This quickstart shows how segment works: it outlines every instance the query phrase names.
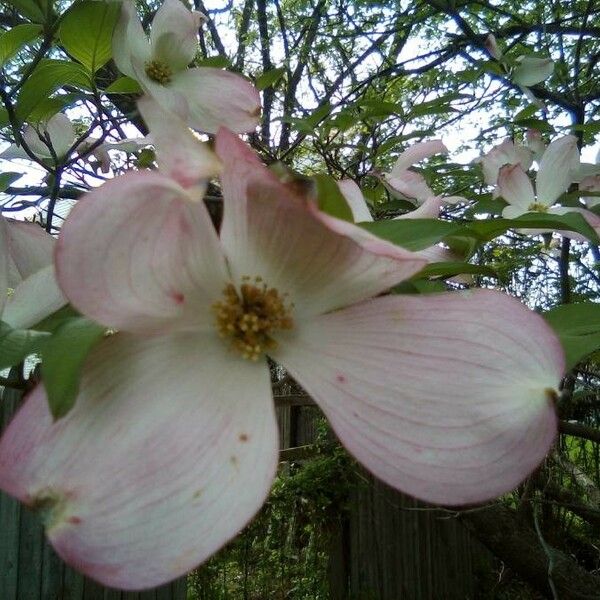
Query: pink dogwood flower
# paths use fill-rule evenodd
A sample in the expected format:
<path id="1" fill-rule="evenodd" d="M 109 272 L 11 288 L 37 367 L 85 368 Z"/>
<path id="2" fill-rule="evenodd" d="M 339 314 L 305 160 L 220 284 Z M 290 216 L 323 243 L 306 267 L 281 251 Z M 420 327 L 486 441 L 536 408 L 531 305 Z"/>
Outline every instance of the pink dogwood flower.
<path id="1" fill-rule="evenodd" d="M 214 133 L 222 123 L 237 132 L 251 131 L 256 127 L 260 113 L 260 98 L 257 89 L 240 76 L 221 69 L 204 67 L 188 68 L 196 53 L 198 45 L 197 36 L 202 17 L 200 13 L 188 10 L 180 0 L 165 0 L 153 19 L 149 41 L 145 34 L 132 1 L 124 0 L 122 7 L 122 15 L 113 35 L 113 57 L 119 69 L 125 74 L 137 80 L 144 92 L 158 102 L 164 111 L 172 111 L 194 128 L 207 133 Z"/>
<path id="2" fill-rule="evenodd" d="M 192 177 L 174 177 L 173 164 L 163 172 L 130 172 L 95 189 L 75 207 L 63 228 L 56 254 L 59 280 L 71 303 L 84 314 L 119 332 L 102 340 L 88 357 L 76 406 L 61 420 L 53 423 L 41 385 L 33 391 L 0 440 L 0 488 L 30 505 L 44 510 L 47 534 L 57 552 L 70 564 L 106 585 L 129 590 L 155 586 L 188 572 L 220 548 L 250 520 L 267 497 L 278 463 L 278 434 L 266 355 L 283 365 L 321 407 L 343 444 L 360 462 L 388 484 L 433 503 L 462 504 L 493 498 L 515 487 L 543 458 L 556 436 L 556 418 L 552 400 L 565 365 L 558 340 L 543 319 L 503 293 L 486 290 L 425 296 L 379 295 L 421 269 L 426 260 L 326 214 L 282 184 L 234 134 L 222 128 L 216 136 L 216 152 L 222 164 L 223 222 L 218 236 Z"/>
<path id="3" fill-rule="evenodd" d="M 506 165 L 519 165 L 524 172 L 528 171 L 532 164 L 533 160 L 533 155 L 531 150 L 527 147 L 515 144 L 511 139 L 506 139 L 500 144 L 492 148 L 489 152 L 473 161 L 480 164 L 482 169 L 485 183 L 491 186 L 496 186 L 500 169 Z"/>
<path id="4" fill-rule="evenodd" d="M 579 166 L 579 155 L 576 137 L 568 135 L 560 138 L 549 144 L 541 158 L 537 175 L 535 190 L 526 172 L 520 164 L 512 164 L 503 166 L 500 170 L 498 176 L 498 193 L 510 204 L 503 211 L 503 216 L 507 218 L 515 218 L 528 212 L 547 212 L 562 214 L 570 209 L 563 207 L 553 207 L 557 200 L 568 188 L 573 181 Z"/>

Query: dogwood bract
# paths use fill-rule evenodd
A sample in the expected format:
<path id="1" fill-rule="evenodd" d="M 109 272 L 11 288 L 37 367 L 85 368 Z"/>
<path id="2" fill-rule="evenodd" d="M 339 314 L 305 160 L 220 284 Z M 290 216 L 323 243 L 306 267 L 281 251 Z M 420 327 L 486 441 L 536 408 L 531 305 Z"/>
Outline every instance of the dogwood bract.
<path id="1" fill-rule="evenodd" d="M 240 76 L 221 69 L 205 67 L 188 68 L 196 53 L 198 45 L 197 36 L 202 16 L 199 12 L 188 10 L 180 0 L 165 0 L 153 19 L 149 41 L 146 36 L 131 0 L 124 0 L 122 7 L 122 15 L 113 35 L 113 57 L 119 69 L 125 74 L 137 80 L 144 91 L 160 104 L 164 111 L 172 111 L 194 128 L 204 132 L 214 133 L 222 123 L 239 132 L 251 131 L 256 127 L 260 113 L 260 98 L 257 90 L 246 80 Z"/>
<path id="2" fill-rule="evenodd" d="M 10 220 L 0 217 L 0 319 L 14 328 L 29 328 L 59 309 L 68 302 L 57 285 L 53 260 L 55 239 L 37 224 Z M 11 293 L 7 294 L 9 288 Z"/>
<path id="3" fill-rule="evenodd" d="M 431 140 L 429 141 L 416 143 L 399 155 L 389 174 L 381 174 L 375 170 L 373 174 L 378 177 L 393 197 L 406 200 L 418 206 L 435 195 L 421 174 L 410 169 L 414 164 L 439 153 L 446 153 L 448 150 L 441 140 Z M 466 202 L 465 198 L 457 196 L 443 197 L 444 203 L 451 203 Z"/>
<path id="4" fill-rule="evenodd" d="M 283 185 L 233 133 L 220 129 L 216 140 L 224 202 L 224 219 L 218 237 L 192 178 L 156 172 L 130 172 L 92 191 L 74 208 L 62 231 L 57 252 L 58 279 L 72 304 L 86 315 L 119 332 L 104 339 L 89 355 L 76 405 L 66 417 L 53 424 L 42 386 L 35 389 L 0 440 L 0 487 L 30 505 L 44 510 L 48 538 L 65 561 L 108 586 L 130 589 L 153 587 L 187 572 L 214 553 L 250 520 L 267 497 L 278 461 L 278 436 L 266 354 L 284 366 L 319 404 L 344 445 L 365 466 L 390 485 L 423 499 L 446 504 L 472 503 L 495 497 L 517 485 L 542 459 L 556 436 L 556 419 L 552 400 L 565 364 L 558 340 L 542 319 L 505 294 L 486 290 L 426 296 L 378 296 L 421 269 L 426 260 L 367 233 L 357 226 L 328 216 Z"/>

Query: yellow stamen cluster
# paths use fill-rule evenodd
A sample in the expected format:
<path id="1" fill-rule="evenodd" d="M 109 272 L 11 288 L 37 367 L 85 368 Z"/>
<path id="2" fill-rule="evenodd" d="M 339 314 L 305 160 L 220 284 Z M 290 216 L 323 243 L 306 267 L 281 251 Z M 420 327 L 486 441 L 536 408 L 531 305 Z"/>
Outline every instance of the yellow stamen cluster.
<path id="1" fill-rule="evenodd" d="M 172 71 L 170 67 L 161 61 L 153 60 L 145 63 L 145 71 L 147 76 L 152 80 L 162 85 L 170 83 L 172 75 Z"/>
<path id="2" fill-rule="evenodd" d="M 548 212 L 548 208 L 545 204 L 539 203 L 533 203 L 528 206 L 528 211 L 533 212 L 537 212 L 546 213 Z"/>
<path id="3" fill-rule="evenodd" d="M 244 277 L 239 292 L 233 284 L 228 284 L 223 291 L 223 300 L 214 303 L 213 307 L 216 317 L 217 328 L 220 336 L 231 340 L 231 348 L 239 353 L 245 359 L 256 361 L 264 353 L 277 347 L 277 343 L 271 335 L 274 331 L 283 330 L 289 330 L 293 328 L 293 320 L 290 316 L 292 305 L 286 303 L 285 298 L 288 294 L 282 294 L 275 288 L 270 288 L 257 276 L 252 283 L 249 277 Z"/>

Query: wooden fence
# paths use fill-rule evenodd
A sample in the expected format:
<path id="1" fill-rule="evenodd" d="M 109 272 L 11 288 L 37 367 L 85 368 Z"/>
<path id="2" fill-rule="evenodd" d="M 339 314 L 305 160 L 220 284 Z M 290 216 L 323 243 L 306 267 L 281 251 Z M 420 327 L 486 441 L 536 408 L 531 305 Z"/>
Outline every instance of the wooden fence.
<path id="1" fill-rule="evenodd" d="M 341 519 L 332 544 L 329 560 L 329 586 L 332 600 L 427 600 L 431 599 L 466 600 L 473 597 L 473 568 L 471 558 L 476 544 L 451 513 L 425 507 L 414 500 L 398 493 L 364 473 L 367 484 L 353 491 L 348 515 Z M 0 493 L 0 600 L 186 600 L 186 578 L 157 589 L 140 593 L 129 593 L 106 589 L 66 567 L 44 540 L 42 527 L 36 516 L 9 497 Z M 287 406 L 278 407 L 281 443 L 284 448 L 303 446 L 314 440 L 315 408 L 295 405 Z M 19 393 L 8 389 L 3 392 L 0 404 L 0 432 L 5 428 L 19 401 Z"/>

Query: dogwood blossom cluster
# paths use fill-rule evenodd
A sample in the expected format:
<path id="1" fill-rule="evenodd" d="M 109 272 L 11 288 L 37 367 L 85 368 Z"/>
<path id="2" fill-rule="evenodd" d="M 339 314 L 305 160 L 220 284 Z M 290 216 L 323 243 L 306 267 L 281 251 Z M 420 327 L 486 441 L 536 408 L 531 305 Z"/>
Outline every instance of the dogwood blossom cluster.
<path id="1" fill-rule="evenodd" d="M 537 133 L 529 132 L 527 146 L 516 144 L 511 140 L 506 140 L 478 160 L 481 165 L 485 182 L 494 187 L 494 195 L 508 202 L 502 213 L 505 218 L 516 218 L 526 213 L 533 212 L 556 214 L 561 215 L 570 212 L 577 212 L 583 215 L 586 220 L 595 231 L 600 231 L 600 217 L 580 205 L 572 206 L 559 204 L 559 200 L 572 184 L 579 183 L 582 191 L 595 191 L 598 166 L 581 163 L 577 140 L 573 135 L 559 137 L 546 146 Z M 527 172 L 535 159 L 539 165 L 535 178 L 535 188 Z M 582 237 L 575 234 L 568 234 L 572 237 Z M 591 205 L 588 200 L 586 204 L 593 207 L 593 200 Z"/>
<path id="2" fill-rule="evenodd" d="M 0 439 L 0 488 L 43 513 L 48 539 L 65 562 L 106 585 L 124 589 L 150 588 L 182 575 L 212 555 L 246 525 L 266 499 L 278 465 L 278 437 L 268 359 L 281 364 L 319 405 L 342 443 L 358 461 L 387 484 L 426 501 L 448 505 L 472 504 L 496 497 L 518 485 L 542 460 L 556 437 L 555 400 L 565 361 L 558 339 L 541 317 L 507 295 L 491 290 L 404 296 L 388 292 L 423 269 L 429 259 L 378 238 L 359 226 L 322 212 L 308 196 L 279 179 L 237 134 L 257 123 L 258 93 L 247 81 L 224 71 L 188 67 L 195 52 L 195 31 L 200 19 L 175 0 L 167 0 L 154 19 L 149 42 L 130 3 L 115 33 L 115 56 L 123 72 L 136 78 L 146 93 L 138 107 L 151 132 L 158 168 L 128 172 L 105 182 L 79 201 L 65 222 L 54 252 L 56 276 L 61 292 L 76 310 L 105 327 L 108 332 L 87 357 L 76 405 L 62 420 L 52 419 L 43 385 L 37 385 Z M 435 217 L 441 202 L 407 166 L 444 149 L 438 141 L 407 151 L 386 182 Z M 208 183 L 218 177 L 223 199 L 223 221 L 218 233 L 202 200 Z M 355 221 L 366 220 L 364 200 L 352 183 L 340 184 L 347 197 L 355 196 Z M 199 140 L 188 127 L 216 133 L 213 147 Z"/>

